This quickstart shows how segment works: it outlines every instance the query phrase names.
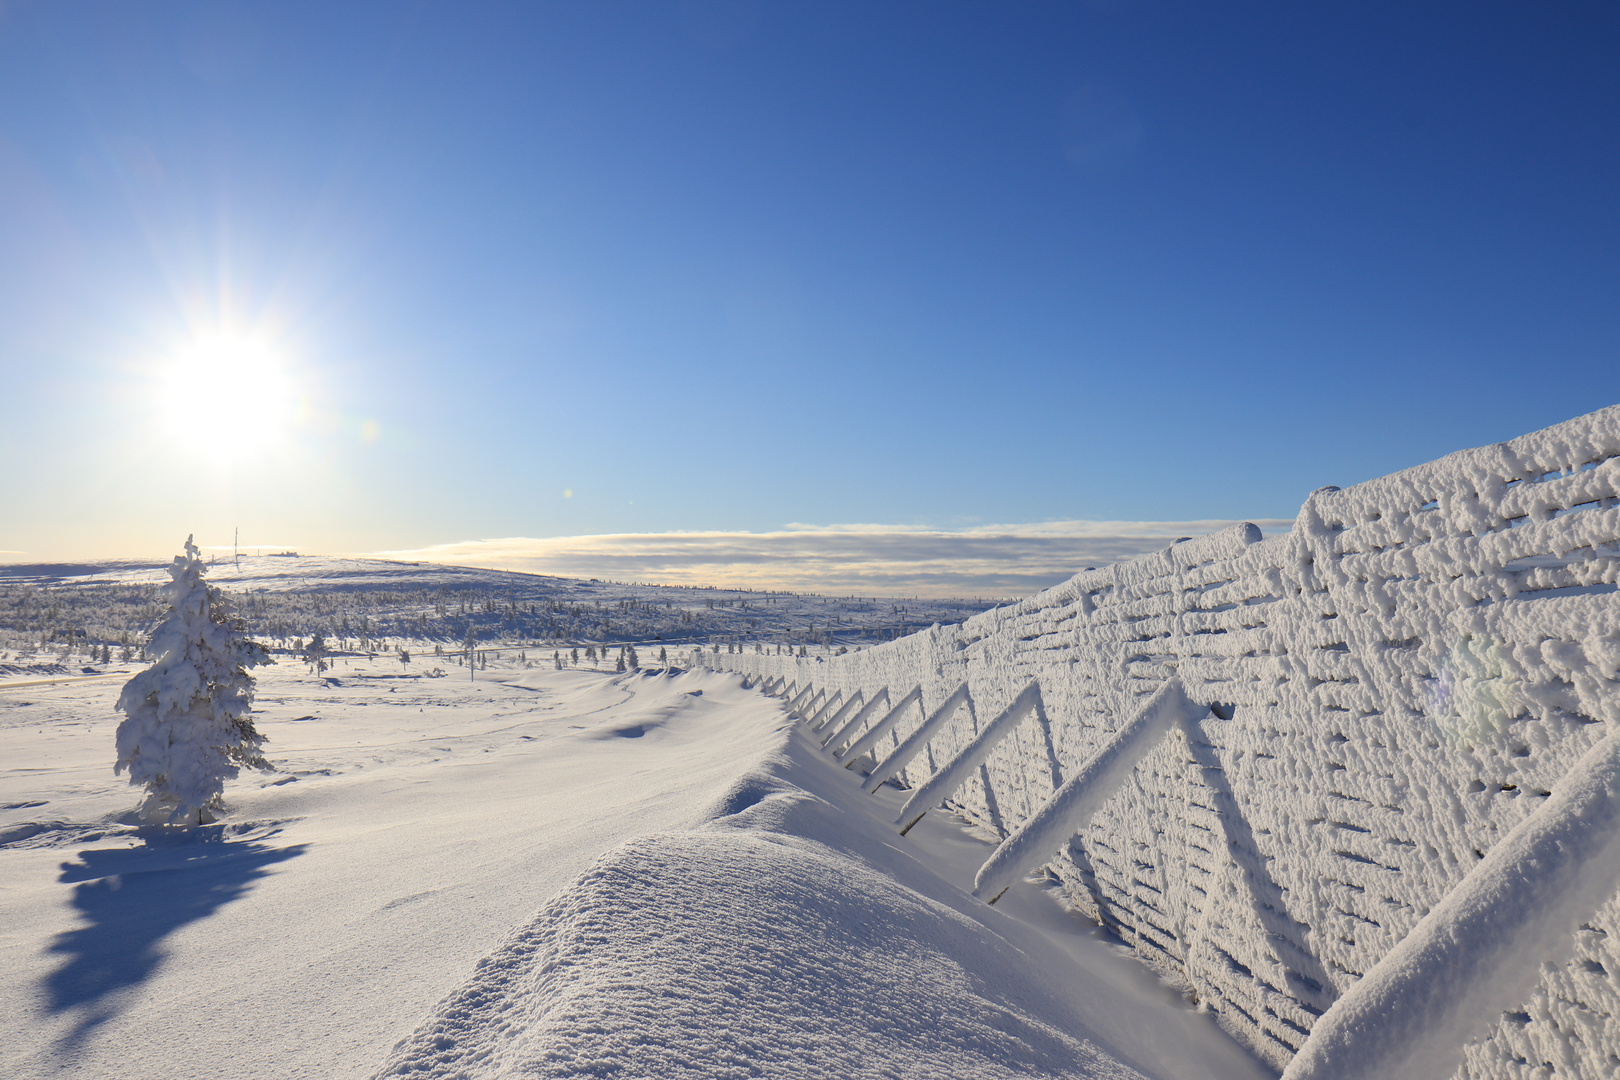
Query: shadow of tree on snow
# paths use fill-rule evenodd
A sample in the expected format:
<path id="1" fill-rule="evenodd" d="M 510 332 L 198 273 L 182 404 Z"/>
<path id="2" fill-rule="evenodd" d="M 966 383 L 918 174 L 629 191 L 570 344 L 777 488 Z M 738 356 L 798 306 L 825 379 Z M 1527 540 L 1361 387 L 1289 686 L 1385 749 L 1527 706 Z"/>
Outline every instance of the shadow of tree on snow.
<path id="1" fill-rule="evenodd" d="M 63 1041 L 71 1045 L 117 1012 L 116 997 L 147 979 L 165 958 L 161 943 L 166 936 L 245 894 L 270 866 L 302 854 L 307 845 L 274 847 L 258 842 L 226 841 L 220 831 L 208 830 L 199 835 L 149 837 L 145 847 L 80 851 L 78 862 L 63 863 L 59 882 L 76 883 L 72 903 L 87 925 L 59 934 L 48 951 L 67 956 L 66 962 L 44 979 L 49 1007 L 53 1013 L 82 1009 L 84 1016 Z"/>

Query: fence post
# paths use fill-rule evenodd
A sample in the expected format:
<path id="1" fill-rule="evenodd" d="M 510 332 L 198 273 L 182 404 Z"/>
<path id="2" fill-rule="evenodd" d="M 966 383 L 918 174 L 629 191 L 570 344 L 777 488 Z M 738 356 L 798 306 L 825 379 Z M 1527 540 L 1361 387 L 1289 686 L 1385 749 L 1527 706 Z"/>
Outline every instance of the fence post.
<path id="1" fill-rule="evenodd" d="M 1038 682 L 1032 680 L 1007 708 L 991 722 L 953 758 L 917 789 L 905 805 L 896 821 L 901 835 L 905 834 L 933 808 L 953 796 L 973 769 L 982 763 L 1002 740 L 1031 712 L 1044 718 L 1044 707 Z"/>
<path id="2" fill-rule="evenodd" d="M 867 703 L 844 725 L 833 733 L 823 744 L 824 748 L 835 755 L 839 747 L 854 731 L 858 730 L 861 723 L 882 704 L 887 704 L 889 699 L 888 691 L 886 687 L 877 691 Z"/>
<path id="3" fill-rule="evenodd" d="M 820 731 L 836 730 L 844 716 L 852 709 L 864 701 L 864 693 L 858 690 L 845 701 L 843 705 L 814 730 Z"/>
<path id="4" fill-rule="evenodd" d="M 923 750 L 929 741 L 954 715 L 959 708 L 965 705 L 973 716 L 973 705 L 967 682 L 963 682 L 932 715 L 887 758 L 876 767 L 863 784 L 863 790 L 870 793 L 900 771 Z"/>
<path id="5" fill-rule="evenodd" d="M 874 748 L 877 742 L 895 726 L 903 715 L 908 706 L 914 703 L 921 709 L 921 689 L 920 685 L 909 692 L 877 723 L 841 754 L 835 754 L 835 760 L 847 766 L 857 760 L 861 755 Z"/>
<path id="6" fill-rule="evenodd" d="M 842 699 L 842 691 L 838 690 L 826 698 L 822 706 L 805 722 L 812 731 L 818 727 L 824 715 L 838 702 Z"/>
<path id="7" fill-rule="evenodd" d="M 1208 710 L 1187 700 L 1179 679 L 1171 678 L 1149 697 L 1097 753 L 1069 778 L 1037 812 L 1003 841 L 977 873 L 973 895 L 992 904 L 1021 876 L 1045 862 L 1066 840 L 1087 823 L 1095 811 L 1124 783 L 1136 766 L 1177 722 L 1189 722 Z"/>

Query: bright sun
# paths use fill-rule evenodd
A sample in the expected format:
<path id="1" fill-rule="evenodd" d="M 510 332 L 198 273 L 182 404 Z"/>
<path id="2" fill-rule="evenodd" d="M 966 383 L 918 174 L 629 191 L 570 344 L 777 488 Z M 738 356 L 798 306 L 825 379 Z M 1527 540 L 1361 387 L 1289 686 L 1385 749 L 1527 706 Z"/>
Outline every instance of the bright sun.
<path id="1" fill-rule="evenodd" d="M 300 400 L 282 357 L 265 341 L 248 336 L 222 334 L 200 339 L 175 353 L 163 367 L 160 389 L 166 432 L 173 441 L 189 451 L 234 462 L 245 462 L 260 458 L 284 441 L 296 420 Z"/>

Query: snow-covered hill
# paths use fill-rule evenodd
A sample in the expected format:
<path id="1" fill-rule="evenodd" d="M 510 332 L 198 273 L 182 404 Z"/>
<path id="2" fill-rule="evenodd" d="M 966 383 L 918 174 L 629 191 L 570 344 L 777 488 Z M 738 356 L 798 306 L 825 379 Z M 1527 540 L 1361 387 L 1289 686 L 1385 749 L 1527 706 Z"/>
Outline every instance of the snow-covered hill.
<path id="1" fill-rule="evenodd" d="M 326 681 L 278 669 L 289 725 L 344 722 L 296 751 L 216 836 L 241 876 L 186 876 L 219 860 L 152 836 L 137 856 L 104 773 L 80 765 L 105 682 L 0 689 L 74 707 L 17 706 L 5 760 L 0 856 L 20 918 L 5 955 L 29 986 L 12 1008 L 54 1032 L 49 1048 L 16 1031 L 19 1068 L 70 1060 L 104 1068 L 90 1048 L 141 1006 L 152 1029 L 190 983 L 162 984 L 157 942 L 216 962 L 237 941 L 273 945 L 249 922 L 213 942 L 189 910 L 247 912 L 262 893 L 284 905 L 263 913 L 291 926 L 301 899 L 272 887 L 297 867 L 322 867 L 306 937 L 337 943 L 381 920 L 448 934 L 516 874 L 540 877 L 551 900 L 527 921 L 505 908 L 457 962 L 485 955 L 478 969 L 387 959 L 353 982 L 301 937 L 292 953 L 320 986 L 395 988 L 414 1007 L 409 1036 L 375 1060 L 388 1076 L 625 1075 L 1252 1075 L 1258 1067 L 1172 1002 L 1130 997 L 1071 918 L 1022 876 L 1045 860 L 1067 904 L 1098 919 L 1266 1062 L 1299 1080 L 1420 1076 L 1606 1079 L 1615 1071 L 1620 885 L 1620 406 L 1306 501 L 1291 532 L 1266 539 L 1249 524 L 1077 577 L 1020 603 L 854 652 L 800 656 L 765 613 L 805 610 L 806 599 L 705 594 L 747 646 L 710 639 L 705 673 L 606 675 L 525 662 L 536 629 L 625 641 L 657 618 L 693 622 L 668 593 L 622 596 L 616 606 L 558 594 L 356 587 L 372 570 L 329 564 L 323 590 L 247 587 L 242 612 L 276 635 L 275 617 L 352 635 L 367 649 L 420 625 L 477 637 L 494 665 L 437 679 L 352 653 Z M 76 650 L 40 651 L 45 615 L 68 610 L 77 588 L 43 574 L 25 586 L 24 663 L 76 668 Z M 576 724 L 559 733 L 509 696 L 569 688 L 629 696 L 558 704 Z M 347 1031 L 406 1034 L 393 998 L 366 998 Z M 49 891 L 29 850 L 90 844 Z M 390 888 L 356 903 L 325 881 L 351 865 Z M 364 1056 L 299 1000 L 345 1063 Z M 111 569 L 86 597 L 147 589 Z M 394 843 L 405 870 L 378 866 L 366 843 Z M 533 852 L 552 849 L 569 873 L 547 878 Z M 398 988 L 396 968 L 433 985 L 425 997 Z M 740 674 L 790 702 L 787 711 L 734 680 Z M 970 837 L 936 808 L 943 801 L 982 831 Z M 908 821 L 928 812 L 904 842 L 881 819 Z M 59 966 L 29 960 L 52 933 Z M 216 1054 L 224 1038 L 207 1034 L 186 1053 Z M 903 814 L 885 777 L 913 789 Z M 785 726 L 799 712 L 816 742 Z M 582 838 L 549 848 L 558 827 Z"/>
<path id="2" fill-rule="evenodd" d="M 217 562 L 207 577 L 234 597 L 240 615 L 254 634 L 284 649 L 318 631 L 354 651 L 461 645 L 470 630 L 484 647 L 547 647 L 633 642 L 685 648 L 700 644 L 836 649 L 890 639 L 932 624 L 958 621 L 991 606 L 985 601 L 821 596 L 577 580 L 506 571 L 380 560 L 267 555 Z M 162 611 L 155 587 L 167 579 L 165 567 L 151 564 L 105 563 L 100 564 L 0 566 L 0 650 L 88 656 L 106 646 L 117 657 L 139 641 Z"/>
<path id="3" fill-rule="evenodd" d="M 429 678 L 380 659 L 350 658 L 324 678 L 287 662 L 263 670 L 258 718 L 275 772 L 245 776 L 227 789 L 232 814 L 197 834 L 141 833 L 123 819 L 138 795 L 111 774 L 114 680 L 0 690 L 0 1075 L 15 1080 L 270 1080 L 383 1076 L 851 1077 L 1134 1077 L 1259 1079 L 1266 1071 L 1033 884 L 991 910 L 966 894 L 987 841 L 938 813 L 898 846 L 885 826 L 902 793 L 861 794 L 856 775 L 832 767 L 791 724 L 779 703 L 720 673 L 628 675 L 496 663 L 478 677 Z"/>

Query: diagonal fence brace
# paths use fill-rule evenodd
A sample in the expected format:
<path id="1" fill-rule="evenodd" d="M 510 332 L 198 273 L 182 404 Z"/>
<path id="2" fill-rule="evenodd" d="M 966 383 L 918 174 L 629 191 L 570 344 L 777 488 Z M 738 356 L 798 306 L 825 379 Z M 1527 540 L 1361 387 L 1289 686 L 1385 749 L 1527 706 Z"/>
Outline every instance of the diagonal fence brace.
<path id="1" fill-rule="evenodd" d="M 846 741 L 877 708 L 888 703 L 889 699 L 888 691 L 886 687 L 877 691 L 848 722 L 834 732 L 823 744 L 824 748 L 835 754 L 840 746 Z"/>
<path id="2" fill-rule="evenodd" d="M 1510 830 L 1412 930 L 1317 1019 L 1308 1037 L 1283 1073 L 1282 1080 L 1381 1080 L 1388 1077 L 1450 1077 L 1462 1062 L 1465 1043 L 1485 1035 L 1502 1014 L 1532 996 L 1546 960 L 1566 960 L 1577 925 L 1592 916 L 1620 884 L 1620 733 L 1617 729 L 1593 745 L 1560 781 L 1544 803 Z"/>
<path id="3" fill-rule="evenodd" d="M 933 808 L 952 797 L 975 769 L 986 760 L 1003 739 L 1010 734 L 1025 717 L 1032 714 L 1045 720 L 1044 706 L 1038 681 L 1031 681 L 1006 709 L 991 722 L 953 758 L 917 789 L 906 803 L 895 823 L 903 836 Z"/>
<path id="4" fill-rule="evenodd" d="M 796 720 L 804 720 L 806 714 L 815 710 L 818 704 L 825 696 L 825 690 L 817 689 L 812 692 L 807 686 L 808 696 L 802 705 L 790 711 Z"/>
<path id="5" fill-rule="evenodd" d="M 867 752 L 873 749 L 880 740 L 894 728 L 910 705 L 915 704 L 920 710 L 922 692 L 919 684 L 906 694 L 887 714 L 853 744 L 841 753 L 835 754 L 835 760 L 847 767 Z"/>
<path id="6" fill-rule="evenodd" d="M 1051 798 L 997 848 L 977 873 L 972 895 L 993 904 L 1014 882 L 1047 860 L 1123 785 L 1141 759 L 1154 749 L 1175 724 L 1192 722 L 1207 713 L 1207 706 L 1194 705 L 1186 696 L 1179 679 L 1171 678 L 1150 697 L 1089 761 L 1057 789 Z"/>
<path id="7" fill-rule="evenodd" d="M 806 697 L 811 694 L 812 688 L 810 684 L 806 684 L 803 688 L 799 690 L 786 706 L 786 711 L 792 716 L 797 718 L 799 714 L 799 710 Z"/>
<path id="8" fill-rule="evenodd" d="M 882 784 L 905 768 L 926 746 L 930 739 L 944 727 L 961 707 L 966 706 L 976 722 L 968 682 L 963 682 L 935 712 L 871 773 L 863 784 L 863 790 L 869 793 L 875 792 Z"/>
<path id="9" fill-rule="evenodd" d="M 806 721 L 806 725 L 813 731 L 819 727 L 824 716 L 842 700 L 842 690 L 834 691 L 831 696 L 826 697 L 821 707 Z"/>
<path id="10" fill-rule="evenodd" d="M 864 692 L 857 690 L 823 723 L 815 727 L 815 731 L 824 732 L 836 729 L 846 715 L 864 701 Z"/>

